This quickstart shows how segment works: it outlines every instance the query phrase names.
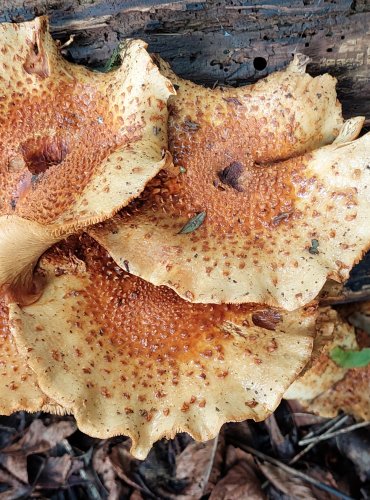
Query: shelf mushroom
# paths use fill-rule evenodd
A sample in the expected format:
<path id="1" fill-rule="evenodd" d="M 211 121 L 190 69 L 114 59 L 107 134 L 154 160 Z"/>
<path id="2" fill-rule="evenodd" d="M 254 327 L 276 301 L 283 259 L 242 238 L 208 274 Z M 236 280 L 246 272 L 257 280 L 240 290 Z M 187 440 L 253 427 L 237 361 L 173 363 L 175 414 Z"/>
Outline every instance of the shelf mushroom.
<path id="1" fill-rule="evenodd" d="M 11 324 L 18 348 L 36 375 L 42 391 L 74 414 L 81 431 L 101 439 L 124 433 L 132 438 L 134 456 L 144 458 L 155 441 L 163 437 L 173 437 L 177 432 L 186 431 L 199 441 L 214 438 L 223 423 L 248 419 L 263 420 L 277 407 L 283 394 L 310 358 L 315 328 L 316 308 L 312 306 L 289 313 L 257 304 L 239 305 L 215 305 L 195 304 L 185 301 L 166 286 L 157 287 L 121 269 L 93 239 L 84 236 L 70 238 L 44 254 L 37 268 L 44 276 L 45 286 L 42 296 L 34 304 L 26 306 L 10 305 Z"/>
<path id="2" fill-rule="evenodd" d="M 33 267 L 44 250 L 63 237 L 91 224 L 107 219 L 139 194 L 147 183 L 170 159 L 167 149 L 167 99 L 174 90 L 169 80 L 162 76 L 145 49 L 146 44 L 139 40 L 128 40 L 121 47 L 119 55 L 121 62 L 120 68 L 104 73 L 94 72 L 84 67 L 67 62 L 49 34 L 47 17 L 39 17 L 32 21 L 21 23 L 2 23 L 0 27 L 0 285 L 8 285 L 15 296 L 23 293 L 25 297 L 17 299 L 31 301 L 37 293 L 31 281 Z"/>
<path id="3" fill-rule="evenodd" d="M 308 303 L 316 297 L 328 277 L 341 281 L 347 278 L 351 267 L 370 245 L 370 226 L 367 219 L 370 208 L 370 133 L 351 143 L 359 133 L 364 120 L 361 116 L 343 123 L 335 91 L 335 80 L 328 75 L 313 78 L 304 73 L 304 65 L 297 56 L 285 71 L 273 74 L 253 85 L 234 89 L 208 89 L 180 79 L 163 66 L 162 70 L 175 84 L 178 95 L 169 99 L 169 147 L 174 159 L 174 168 L 163 171 L 150 183 L 140 197 L 113 219 L 89 231 L 109 252 L 120 266 L 129 265 L 131 272 L 157 285 L 168 285 L 186 300 L 207 303 L 235 303 L 258 302 L 293 310 Z"/>

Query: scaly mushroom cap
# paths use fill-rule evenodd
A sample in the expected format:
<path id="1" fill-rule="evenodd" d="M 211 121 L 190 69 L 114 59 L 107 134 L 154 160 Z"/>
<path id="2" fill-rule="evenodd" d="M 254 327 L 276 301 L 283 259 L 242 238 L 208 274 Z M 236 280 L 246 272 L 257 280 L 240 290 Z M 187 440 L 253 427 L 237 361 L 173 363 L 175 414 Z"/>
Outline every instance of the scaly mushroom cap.
<path id="1" fill-rule="evenodd" d="M 28 366 L 25 359 L 17 350 L 14 339 L 9 329 L 9 314 L 8 309 L 3 300 L 0 300 L 0 415 L 9 415 L 14 412 L 22 410 L 31 412 L 40 411 L 48 411 L 60 414 L 63 413 L 63 409 L 43 393 L 39 387 L 34 373 Z"/>
<path id="2" fill-rule="evenodd" d="M 336 364 L 330 357 L 330 352 L 337 346 L 346 349 L 358 349 L 354 328 L 346 322 L 341 319 L 337 312 L 329 308 L 320 308 L 317 323 L 319 327 L 317 336 L 314 343 L 313 358 L 300 377 L 292 384 L 284 395 L 284 399 L 298 399 L 304 408 L 325 417 L 334 417 L 342 410 L 360 419 L 370 420 L 370 366 L 361 368 L 347 369 Z"/>
<path id="3" fill-rule="evenodd" d="M 308 409 L 313 412 L 325 417 L 330 418 L 336 416 L 341 410 L 352 415 L 356 418 L 361 420 L 370 421 L 370 366 L 365 367 L 350 369 L 343 378 L 322 394 L 309 403 Z"/>
<path id="4" fill-rule="evenodd" d="M 262 421 L 274 410 L 286 389 L 309 359 L 312 349 L 316 311 L 312 307 L 292 313 L 281 313 L 277 310 L 256 305 L 215 305 L 193 304 L 183 300 L 169 288 L 154 286 L 124 271 L 88 236 L 79 241 L 70 239 L 44 254 L 38 268 L 47 281 L 44 293 L 36 303 L 21 308 L 14 304 L 9 305 L 17 344 L 35 372 L 42 390 L 60 404 L 72 410 L 82 431 L 101 439 L 120 434 L 129 435 L 133 441 L 133 453 L 139 458 L 144 458 L 154 442 L 164 436 L 171 437 L 177 432 L 186 431 L 199 441 L 214 438 L 223 423 L 251 418 Z"/>
<path id="5" fill-rule="evenodd" d="M 145 49 L 146 44 L 138 40 L 128 40 L 120 49 L 121 66 L 116 70 L 103 74 L 68 62 L 63 58 L 48 31 L 48 22 L 44 16 L 32 21 L 18 24 L 0 23 L 0 277 L 0 285 L 12 283 L 21 272 L 26 273 L 30 262 L 35 263 L 41 252 L 63 236 L 88 225 L 108 218 L 140 193 L 148 181 L 168 162 L 167 143 L 167 99 L 174 91 L 171 83 L 161 75 Z M 25 270 L 15 257 L 14 249 L 28 256 Z"/>
<path id="6" fill-rule="evenodd" d="M 303 371 L 300 377 L 292 384 L 284 395 L 285 399 L 311 400 L 331 388 L 334 384 L 345 376 L 347 369 L 340 367 L 331 359 L 330 354 L 334 347 L 339 346 L 345 349 L 357 349 L 357 344 L 354 329 L 351 325 L 343 321 L 335 310 L 328 307 L 319 308 L 319 315 L 316 324 L 316 334 L 312 356 L 310 361 Z"/>
<path id="7" fill-rule="evenodd" d="M 169 144 L 175 166 L 162 172 L 150 182 L 141 196 L 111 221 L 89 231 L 109 252 L 121 267 L 128 261 L 131 272 L 157 285 L 167 285 L 188 301 L 208 303 L 264 303 L 292 310 L 310 302 L 318 293 L 328 276 L 340 280 L 345 279 L 354 261 L 359 259 L 370 242 L 370 228 L 367 219 L 370 208 L 370 134 L 353 143 L 343 144 L 357 136 L 364 118 L 351 119 L 343 125 L 335 94 L 335 80 L 327 75 L 314 79 L 297 71 L 298 63 L 296 58 L 285 72 L 277 73 L 252 86 L 235 89 L 207 89 L 176 78 L 177 97 L 170 98 Z M 307 152 L 331 142 L 338 135 L 335 143 L 312 152 Z M 346 236 L 351 230 L 351 240 Z"/>

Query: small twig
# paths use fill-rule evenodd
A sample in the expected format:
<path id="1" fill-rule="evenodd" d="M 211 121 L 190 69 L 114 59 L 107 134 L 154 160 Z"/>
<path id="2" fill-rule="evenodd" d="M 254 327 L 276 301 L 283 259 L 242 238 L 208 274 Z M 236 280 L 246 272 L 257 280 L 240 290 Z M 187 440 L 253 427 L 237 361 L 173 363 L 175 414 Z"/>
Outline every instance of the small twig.
<path id="1" fill-rule="evenodd" d="M 42 464 L 39 469 L 35 478 L 33 481 L 32 485 L 29 486 L 31 486 L 31 490 L 27 493 L 29 493 L 31 497 L 31 495 L 34 491 L 37 485 L 37 483 L 41 475 L 45 468 L 46 464 L 46 459 L 44 458 L 42 458 Z"/>
<path id="2" fill-rule="evenodd" d="M 284 464 L 278 460 L 271 457 L 255 449 L 241 443 L 235 443 L 235 445 L 259 458 L 275 465 L 291 475 L 298 477 L 307 482 L 335 496 L 344 500 L 354 500 L 353 498 L 340 491 L 321 482 L 302 472 L 295 469 Z"/>
<path id="3" fill-rule="evenodd" d="M 263 490 L 267 488 L 267 487 L 270 483 L 270 480 L 268 479 L 262 483 L 261 488 L 262 490 L 263 488 Z"/>
<path id="4" fill-rule="evenodd" d="M 319 300 L 319 305 L 323 306 L 332 305 L 338 305 L 350 303 L 366 301 L 370 300 L 370 290 L 365 287 L 362 291 L 356 292 L 350 291 L 343 294 L 339 296 L 330 296 L 324 297 Z"/>
<path id="5" fill-rule="evenodd" d="M 316 436 L 331 428 L 332 425 L 339 421 L 344 417 L 341 414 L 336 417 L 325 422 L 322 426 L 315 430 L 310 431 L 305 437 L 304 439 L 308 439 L 314 436 Z"/>
<path id="6" fill-rule="evenodd" d="M 60 51 L 61 51 L 69 46 L 74 42 L 75 34 L 71 34 L 66 42 L 62 44 L 58 47 Z"/>
<path id="7" fill-rule="evenodd" d="M 208 483 L 214 462 L 216 452 L 218 444 L 219 437 L 219 433 L 214 439 L 214 442 L 211 450 L 209 462 L 206 472 L 204 476 L 204 485 L 203 489 L 202 494 L 204 494 L 204 490 L 206 487 Z"/>
<path id="8" fill-rule="evenodd" d="M 79 472 L 80 477 L 85 481 L 86 481 L 86 486 L 90 495 L 93 500 L 102 500 L 102 498 L 95 484 L 92 483 L 84 469 L 81 469 Z M 65 439 L 64 439 L 61 444 L 63 445 L 66 450 L 71 456 L 75 456 L 74 452 L 69 442 Z"/>
<path id="9" fill-rule="evenodd" d="M 328 434 L 339 427 L 344 424 L 348 417 L 346 414 L 345 416 L 333 422 L 332 420 L 332 424 L 331 427 L 327 428 L 327 429 L 321 436 L 317 436 L 313 437 L 314 441 L 309 444 L 289 461 L 290 466 L 291 465 L 295 463 L 304 455 L 314 447 L 319 440 L 320 437 Z M 310 439 L 306 437 L 305 439 Z"/>
<path id="10" fill-rule="evenodd" d="M 306 439 L 304 439 L 298 442 L 299 445 L 305 445 L 310 443 L 314 441 L 321 441 L 335 437 L 338 435 L 344 434 L 352 431 L 359 428 L 365 427 L 370 425 L 370 422 L 359 422 L 361 423 L 354 424 L 343 429 L 338 430 L 334 432 L 326 433 L 323 435 L 312 438 Z"/>

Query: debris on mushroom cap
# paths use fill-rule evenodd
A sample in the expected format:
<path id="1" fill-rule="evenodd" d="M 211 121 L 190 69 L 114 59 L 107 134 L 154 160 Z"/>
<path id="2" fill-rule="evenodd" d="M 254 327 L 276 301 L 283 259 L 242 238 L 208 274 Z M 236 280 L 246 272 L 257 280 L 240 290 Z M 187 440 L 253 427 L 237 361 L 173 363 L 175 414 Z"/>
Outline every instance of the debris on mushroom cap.
<path id="1" fill-rule="evenodd" d="M 24 357 L 18 351 L 14 339 L 9 329 L 9 316 L 8 309 L 3 300 L 0 300 L 0 407 L 0 415 L 9 415 L 14 412 L 21 410 L 32 412 L 44 410 L 60 414 L 64 412 L 62 407 L 46 396 L 41 390 L 38 385 L 36 376 L 33 371 L 29 368 Z"/>
<path id="2" fill-rule="evenodd" d="M 334 347 L 339 346 L 346 349 L 356 349 L 357 347 L 355 332 L 353 327 L 341 319 L 337 312 L 329 307 L 319 308 L 319 315 L 316 324 L 316 335 L 311 360 L 302 372 L 300 377 L 296 379 L 283 396 L 288 399 L 311 400 L 332 387 L 334 383 L 340 380 L 345 376 L 347 369 L 340 367 L 331 359 L 330 354 Z"/>
<path id="3" fill-rule="evenodd" d="M 102 438 L 120 434 L 129 435 L 133 441 L 133 454 L 143 459 L 154 442 L 162 437 L 170 437 L 184 430 L 199 440 L 214 438 L 223 422 L 250 419 L 261 420 L 267 417 L 279 403 L 284 392 L 308 361 L 312 350 L 316 309 L 311 306 L 291 314 L 260 305 L 215 305 L 195 304 L 185 301 L 167 287 L 157 287 L 124 271 L 90 237 L 70 238 L 44 254 L 37 269 L 45 275 L 46 286 L 40 300 L 29 306 L 10 305 L 13 330 L 19 348 L 36 374 L 42 390 L 60 404 L 71 409 L 81 431 Z"/>
<path id="4" fill-rule="evenodd" d="M 174 90 L 169 80 L 162 76 L 145 49 L 146 44 L 139 40 L 128 40 L 120 48 L 121 67 L 104 74 L 70 63 L 63 58 L 48 31 L 47 17 L 40 17 L 30 22 L 0 24 L 0 201 L 0 286 L 18 281 L 24 285 L 26 278 L 17 279 L 19 274 L 26 274 L 29 281 L 29 272 L 42 252 L 58 240 L 82 227 L 108 218 L 140 193 L 148 182 L 171 160 L 167 148 L 167 99 Z M 18 263 L 14 249 L 23 254 L 23 259 Z"/>
<path id="5" fill-rule="evenodd" d="M 313 79 L 309 75 L 295 73 L 289 66 L 286 71 L 272 75 L 253 86 L 236 89 L 209 89 L 177 79 L 177 96 L 170 99 L 169 146 L 174 159 L 174 167 L 162 171 L 149 184 L 140 197 L 111 220 L 88 230 L 109 252 L 120 266 L 128 261 L 131 272 L 157 285 L 168 285 L 186 300 L 208 303 L 235 303 L 258 302 L 293 310 L 313 300 L 319 292 L 328 276 L 339 281 L 346 279 L 353 264 L 370 244 L 370 228 L 367 219 L 370 208 L 370 134 L 356 141 L 341 143 L 356 137 L 364 120 L 360 117 L 341 127 L 340 109 L 335 100 L 334 80 L 327 75 Z M 190 234 L 181 234 L 186 223 L 203 214 L 201 222 Z M 311 151 L 332 141 L 338 133 L 336 143 Z"/>

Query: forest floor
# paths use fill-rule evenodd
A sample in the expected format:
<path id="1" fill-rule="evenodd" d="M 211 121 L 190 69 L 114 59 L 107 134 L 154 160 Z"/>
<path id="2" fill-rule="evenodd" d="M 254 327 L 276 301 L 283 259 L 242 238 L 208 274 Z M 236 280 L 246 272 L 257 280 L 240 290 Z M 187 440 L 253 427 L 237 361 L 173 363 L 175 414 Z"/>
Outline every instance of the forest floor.
<path id="1" fill-rule="evenodd" d="M 28 498 L 74 499 L 176 499 L 185 500 L 208 499 L 212 500 L 265 499 L 370 499 L 370 427 L 363 425 L 353 431 L 354 419 L 344 414 L 332 419 L 325 419 L 305 412 L 295 403 L 283 401 L 273 415 L 260 424 L 250 421 L 225 425 L 217 438 L 206 443 L 197 443 L 184 433 L 171 440 L 162 440 L 156 444 L 145 461 L 136 460 L 129 454 L 130 440 L 124 437 L 101 440 L 92 438 L 78 431 L 73 417 L 60 417 L 41 413 L 33 414 L 19 412 L 9 417 L 0 417 L 0 500 Z M 318 440 L 324 433 L 331 434 L 331 438 Z M 303 438 L 313 440 L 309 443 L 300 443 Z"/>

